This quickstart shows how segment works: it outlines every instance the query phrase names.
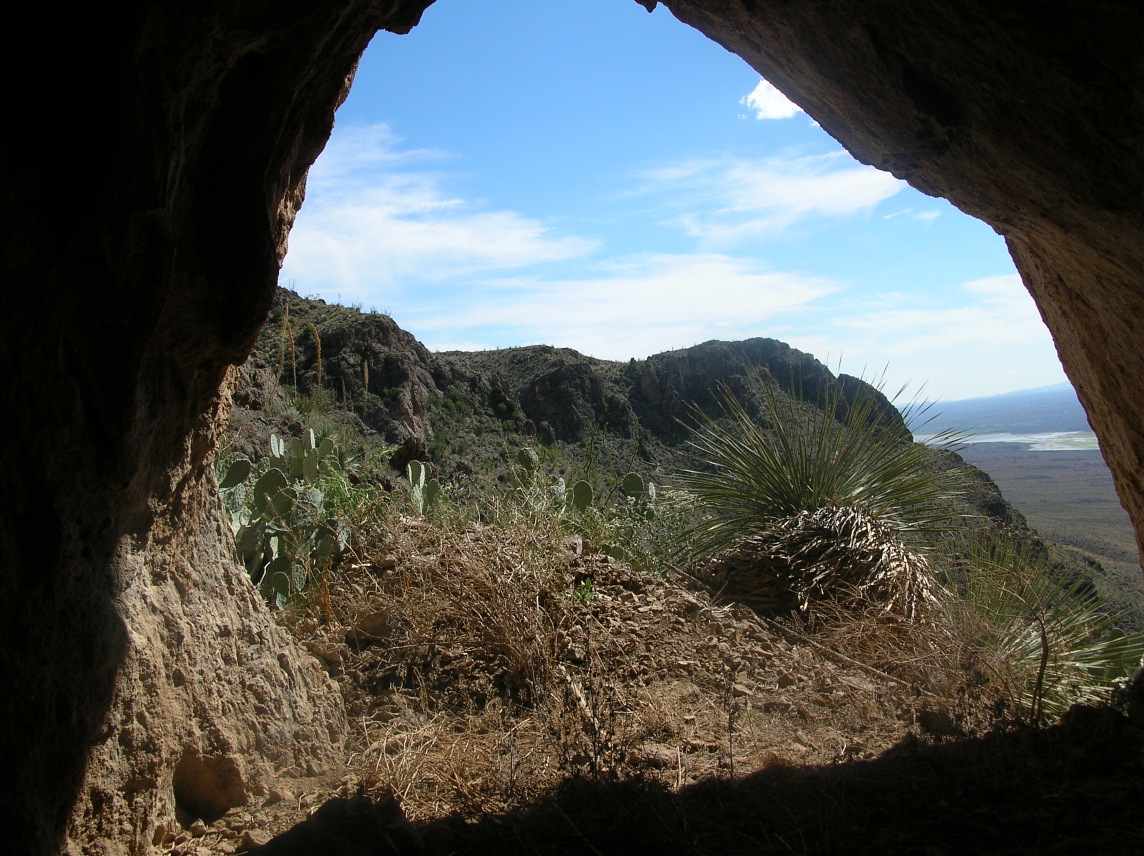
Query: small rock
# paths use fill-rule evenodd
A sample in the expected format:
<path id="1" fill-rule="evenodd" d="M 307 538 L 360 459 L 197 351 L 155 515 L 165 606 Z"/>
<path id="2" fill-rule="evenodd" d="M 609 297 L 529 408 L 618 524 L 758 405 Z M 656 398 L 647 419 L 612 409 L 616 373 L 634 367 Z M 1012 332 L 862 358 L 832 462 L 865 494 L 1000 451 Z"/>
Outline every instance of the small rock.
<path id="1" fill-rule="evenodd" d="M 289 789 L 280 787 L 272 787 L 262 805 L 266 807 L 285 801 L 295 801 L 295 795 Z"/>
<path id="2" fill-rule="evenodd" d="M 300 620 L 296 626 L 296 632 L 301 636 L 307 636 L 315 634 L 319 628 L 319 624 L 317 620 L 313 618 L 305 618 Z"/>
<path id="3" fill-rule="evenodd" d="M 305 647 L 320 660 L 322 664 L 331 677 L 337 677 L 342 674 L 343 666 L 343 660 L 340 652 L 336 646 L 327 643 L 316 641 L 304 641 Z"/>
<path id="4" fill-rule="evenodd" d="M 656 769 L 664 769 L 674 767 L 679 763 L 677 750 L 661 744 L 649 744 L 638 750 L 634 755 L 632 759 L 635 764 Z"/>
<path id="5" fill-rule="evenodd" d="M 155 829 L 152 843 L 156 846 L 161 846 L 174 844 L 179 839 L 179 833 L 165 824 L 161 823 Z"/>
<path id="6" fill-rule="evenodd" d="M 204 835 L 208 832 L 208 828 L 202 820 L 195 820 L 189 828 L 189 831 L 193 837 L 200 837 Z"/>
<path id="7" fill-rule="evenodd" d="M 271 834 L 265 830 L 261 829 L 249 829 L 244 831 L 241 844 L 240 849 L 245 851 L 266 845 L 272 838 Z"/>
<path id="8" fill-rule="evenodd" d="M 399 628 L 397 618 L 385 610 L 377 610 L 359 617 L 353 624 L 346 634 L 345 642 L 359 648 L 387 641 Z"/>

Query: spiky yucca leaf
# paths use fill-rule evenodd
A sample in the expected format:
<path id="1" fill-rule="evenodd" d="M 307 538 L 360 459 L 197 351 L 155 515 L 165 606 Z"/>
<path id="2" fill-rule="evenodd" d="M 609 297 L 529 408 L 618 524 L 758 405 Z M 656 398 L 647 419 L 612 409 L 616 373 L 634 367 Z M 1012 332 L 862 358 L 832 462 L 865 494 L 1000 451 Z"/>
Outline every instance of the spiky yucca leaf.
<path id="1" fill-rule="evenodd" d="M 1139 670 L 1144 652 L 1144 632 L 1124 633 L 1115 626 L 1120 616 L 1103 610 L 1087 579 L 1056 576 L 1040 561 L 1006 544 L 977 545 L 950 609 L 956 634 L 964 646 L 968 645 L 974 660 L 994 675 L 1005 691 L 1011 711 L 1020 718 L 1036 724 L 1060 717 L 1072 704 L 1107 702 L 1115 679 L 1128 677 Z"/>
<path id="2" fill-rule="evenodd" d="M 815 604 L 826 601 L 844 605 L 857 601 L 878 604 L 883 610 L 914 618 L 923 604 L 934 601 L 934 588 L 926 558 L 900 541 L 893 527 L 859 507 L 827 506 L 814 511 L 804 511 L 779 521 L 767 532 L 746 538 L 714 559 L 701 574 L 724 595 L 768 612 L 800 611 L 805 617 L 811 613 Z"/>
<path id="3" fill-rule="evenodd" d="M 761 385 L 769 417 L 769 429 L 758 424 L 731 393 L 725 390 L 722 397 L 723 422 L 696 411 L 697 432 L 690 442 L 711 469 L 684 472 L 682 482 L 714 515 L 696 535 L 697 552 L 710 555 L 729 549 L 741 540 L 762 533 L 778 521 L 829 507 L 860 507 L 901 534 L 945 529 L 956 516 L 948 500 L 960 490 L 955 476 L 934 468 L 932 455 L 900 430 L 883 424 L 874 394 L 844 402 L 839 392 L 830 396 L 821 408 L 799 407 L 780 394 L 772 380 Z M 961 439 L 953 434 L 937 438 L 936 446 L 952 446 Z"/>

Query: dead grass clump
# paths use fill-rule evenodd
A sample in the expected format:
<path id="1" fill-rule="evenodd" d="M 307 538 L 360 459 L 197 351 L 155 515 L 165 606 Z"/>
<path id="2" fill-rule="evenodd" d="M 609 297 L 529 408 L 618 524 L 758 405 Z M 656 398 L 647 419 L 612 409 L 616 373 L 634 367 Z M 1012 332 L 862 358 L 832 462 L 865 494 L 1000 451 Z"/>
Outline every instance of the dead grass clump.
<path id="1" fill-rule="evenodd" d="M 964 647 L 950 643 L 951 614 L 939 605 L 932 605 L 912 620 L 872 607 L 857 611 L 836 605 L 818 611 L 813 631 L 803 632 L 792 624 L 786 625 L 788 633 L 800 636 L 840 662 L 861 667 L 874 678 L 891 681 L 903 688 L 912 699 L 912 717 L 922 731 L 936 737 L 982 735 L 997 727 L 1002 714 L 1002 688 L 966 659 Z"/>
<path id="2" fill-rule="evenodd" d="M 910 619 L 934 599 L 934 586 L 926 557 L 900 540 L 897 529 L 859 506 L 826 506 L 774 522 L 768 531 L 745 538 L 713 560 L 702 572 L 704 578 L 725 596 L 770 613 L 797 612 L 807 617 L 821 605 L 843 604 L 852 609 L 863 609 L 875 604 L 885 613 L 895 613 Z"/>
<path id="3" fill-rule="evenodd" d="M 443 528 L 421 519 L 399 518 L 375 535 L 373 552 L 340 582 L 334 606 L 341 622 L 320 631 L 342 646 L 343 688 L 360 729 L 354 743 L 354 765 L 364 778 L 399 795 L 410 818 L 437 817 L 447 810 L 478 813 L 509 808 L 569 774 L 605 775 L 623 756 L 616 739 L 615 715 L 597 676 L 604 673 L 583 615 L 591 590 L 556 528 L 468 524 Z"/>
<path id="4" fill-rule="evenodd" d="M 911 622 L 876 605 L 856 612 L 830 600 L 816 608 L 814 624 L 771 620 L 740 604 L 719 605 L 703 590 L 649 574 L 568 543 L 555 525 L 447 523 L 397 516 L 376 522 L 367 553 L 331 587 L 331 620 L 301 619 L 294 628 L 340 681 L 356 729 L 351 741 L 351 766 L 367 793 L 396 793 L 410 819 L 420 823 L 476 824 L 480 816 L 507 816 L 570 792 L 570 783 L 645 783 L 656 792 L 676 793 L 705 782 L 737 782 L 775 765 L 829 765 L 876 758 L 913 728 L 940 737 L 973 730 L 976 721 L 957 712 L 974 698 L 958 689 L 942 639 L 923 613 Z"/>

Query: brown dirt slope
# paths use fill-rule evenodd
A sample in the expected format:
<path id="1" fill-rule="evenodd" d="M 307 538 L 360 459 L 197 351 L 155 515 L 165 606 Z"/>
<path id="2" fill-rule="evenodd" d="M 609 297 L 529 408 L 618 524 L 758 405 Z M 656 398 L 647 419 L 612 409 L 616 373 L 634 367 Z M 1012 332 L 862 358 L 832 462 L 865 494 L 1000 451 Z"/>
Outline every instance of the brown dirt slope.
<path id="1" fill-rule="evenodd" d="M 342 687 L 353 726 L 344 778 L 307 793 L 276 789 L 262 806 L 235 809 L 210 826 L 198 825 L 172 843 L 172 854 L 226 854 L 243 851 L 294 825 L 332 796 L 366 795 L 386 804 L 395 795 L 429 854 L 498 853 L 1138 853 L 1144 846 L 1137 810 L 1144 795 L 1140 732 L 1118 713 L 1078 711 L 1064 725 L 1038 733 L 1006 725 L 990 684 L 959 663 L 955 646 L 940 629 L 867 615 L 822 622 L 816 629 L 763 619 L 741 606 L 724 603 L 697 584 L 640 574 L 540 525 L 440 527 L 418 519 L 394 518 L 369 539 L 377 547 L 343 575 L 335 588 L 286 620 Z M 419 852 L 411 842 L 381 850 L 374 826 L 364 850 L 329 843 L 263 853 Z"/>

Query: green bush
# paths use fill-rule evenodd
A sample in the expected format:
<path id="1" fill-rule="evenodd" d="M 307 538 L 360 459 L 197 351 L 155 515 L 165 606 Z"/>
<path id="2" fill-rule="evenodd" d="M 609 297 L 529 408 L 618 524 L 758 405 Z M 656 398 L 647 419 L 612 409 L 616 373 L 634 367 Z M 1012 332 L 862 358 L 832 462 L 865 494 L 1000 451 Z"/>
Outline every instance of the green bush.
<path id="1" fill-rule="evenodd" d="M 270 455 L 256 464 L 238 454 L 220 460 L 218 470 L 220 491 L 234 536 L 239 559 L 272 607 L 283 608 L 291 598 L 303 592 L 315 579 L 323 578 L 347 552 L 350 533 L 346 516 L 328 508 L 323 485 L 344 483 L 346 460 L 330 436 L 319 441 L 312 429 L 288 442 L 273 434 L 270 439 Z"/>
<path id="2" fill-rule="evenodd" d="M 1010 716 L 1037 725 L 1056 719 L 1075 703 L 1107 703 L 1117 682 L 1138 672 L 1144 652 L 1144 632 L 1124 633 L 1116 627 L 1118 614 L 1106 612 L 1084 577 L 1070 578 L 1054 574 L 1043 561 L 1006 543 L 990 542 L 972 546 L 966 568 L 950 583 L 947 607 L 949 630 L 966 663 L 986 672 L 1004 692 Z"/>
<path id="3" fill-rule="evenodd" d="M 444 497 L 443 489 L 436 478 L 428 479 L 429 466 L 419 461 L 413 460 L 406 467 L 407 478 L 410 488 L 410 498 L 414 512 L 419 517 L 423 517 L 432 512 Z"/>
<path id="4" fill-rule="evenodd" d="M 662 573 L 667 554 L 665 534 L 657 525 L 663 504 L 657 487 L 634 472 L 628 472 L 600 490 L 595 490 L 586 478 L 578 478 L 569 485 L 566 478 L 547 473 L 543 455 L 526 446 L 509 457 L 507 479 L 511 487 L 503 492 L 496 516 L 502 519 L 511 518 L 529 525 L 550 525 L 587 538 L 600 553 L 628 563 L 638 570 Z M 680 530 L 680 521 L 672 517 L 675 536 Z M 678 492 L 672 492 L 672 510 L 677 507 Z"/>
<path id="5" fill-rule="evenodd" d="M 690 442 L 708 468 L 684 471 L 680 480 L 708 513 L 693 529 L 686 559 L 710 563 L 707 569 L 724 589 L 766 609 L 799 609 L 805 617 L 816 600 L 876 599 L 891 610 L 912 617 L 933 589 L 919 534 L 947 529 L 955 516 L 950 499 L 961 490 L 956 476 L 933 465 L 932 451 L 912 441 L 900 423 L 883 418 L 884 398 L 871 393 L 844 400 L 840 388 L 817 407 L 786 398 L 770 380 L 760 388 L 769 425 L 754 420 L 730 391 L 723 391 L 720 419 L 695 411 L 695 434 Z M 944 439 L 951 444 L 960 439 L 952 434 Z"/>
<path id="6" fill-rule="evenodd" d="M 829 507 L 859 507 L 903 535 L 945 530 L 955 518 L 949 499 L 961 490 L 956 476 L 934 468 L 931 451 L 881 422 L 872 394 L 846 403 L 838 392 L 829 396 L 822 407 L 811 407 L 787 400 L 772 382 L 762 384 L 762 396 L 768 410 L 769 426 L 755 421 L 730 391 L 723 392 L 721 420 L 695 412 L 695 433 L 690 443 L 709 469 L 685 471 L 679 480 L 713 515 L 696 534 L 696 548 L 702 553 L 713 554 L 766 530 L 777 521 Z"/>

